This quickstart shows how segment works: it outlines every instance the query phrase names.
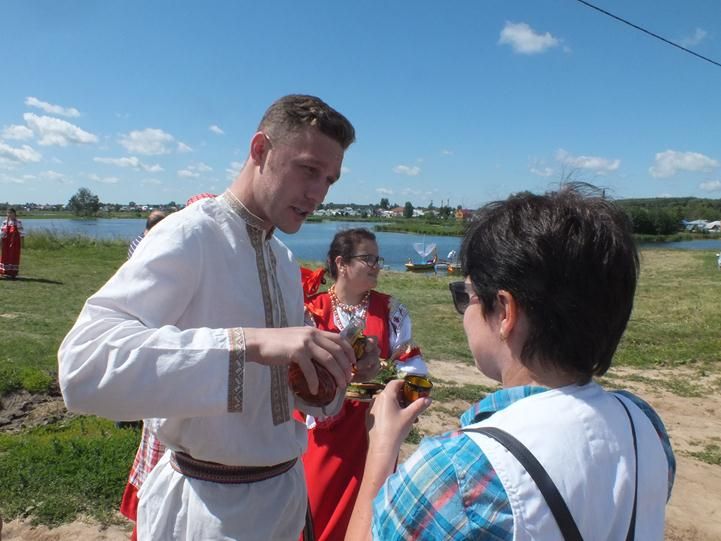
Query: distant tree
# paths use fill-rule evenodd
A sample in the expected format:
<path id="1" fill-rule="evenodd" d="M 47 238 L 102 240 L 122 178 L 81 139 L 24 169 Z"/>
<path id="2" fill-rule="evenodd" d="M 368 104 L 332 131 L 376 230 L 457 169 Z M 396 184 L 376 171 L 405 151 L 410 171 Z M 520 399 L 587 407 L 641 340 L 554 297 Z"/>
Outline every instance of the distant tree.
<path id="1" fill-rule="evenodd" d="M 76 216 L 95 216 L 99 209 L 100 203 L 98 196 L 94 195 L 88 188 L 80 188 L 74 196 L 72 196 L 68 203 L 68 206 Z"/>
<path id="2" fill-rule="evenodd" d="M 137 206 L 135 201 L 130 201 L 128 204 L 128 206 L 132 208 Z"/>
<path id="3" fill-rule="evenodd" d="M 429 209 L 427 210 L 434 210 L 434 205 L 433 200 L 431 200 L 427 208 Z"/>
<path id="4" fill-rule="evenodd" d="M 167 205 L 167 207 L 177 207 L 177 203 L 174 201 L 170 201 Z"/>
<path id="5" fill-rule="evenodd" d="M 406 218 L 412 218 L 413 214 L 414 208 L 411 202 L 406 202 L 404 208 L 403 216 Z"/>
<path id="6" fill-rule="evenodd" d="M 445 205 L 441 206 L 438 210 L 438 216 L 443 219 L 448 219 L 452 212 L 451 206 Z"/>
<path id="7" fill-rule="evenodd" d="M 386 210 L 390 209 L 389 208 L 389 199 L 387 198 L 381 198 L 379 205 L 381 209 Z"/>

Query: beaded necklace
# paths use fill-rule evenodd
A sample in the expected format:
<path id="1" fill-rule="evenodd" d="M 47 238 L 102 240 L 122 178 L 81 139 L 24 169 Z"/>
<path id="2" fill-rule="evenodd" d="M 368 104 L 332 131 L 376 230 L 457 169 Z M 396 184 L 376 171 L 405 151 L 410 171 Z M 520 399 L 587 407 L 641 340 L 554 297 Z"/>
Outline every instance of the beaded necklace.
<path id="1" fill-rule="evenodd" d="M 343 303 L 338 299 L 335 289 L 335 284 L 329 288 L 328 292 L 333 310 L 334 315 L 339 328 L 343 327 L 340 320 L 338 312 L 344 313 L 350 318 L 355 316 L 356 318 L 364 319 L 368 306 L 370 291 L 367 291 L 361 301 L 355 305 L 351 305 Z"/>

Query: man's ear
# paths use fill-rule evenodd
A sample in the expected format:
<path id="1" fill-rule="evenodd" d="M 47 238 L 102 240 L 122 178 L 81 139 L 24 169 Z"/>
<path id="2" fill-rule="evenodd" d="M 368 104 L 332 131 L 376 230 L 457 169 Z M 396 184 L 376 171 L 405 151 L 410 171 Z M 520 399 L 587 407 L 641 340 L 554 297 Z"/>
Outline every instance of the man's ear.
<path id="1" fill-rule="evenodd" d="M 271 146 L 270 141 L 263 132 L 260 131 L 255 133 L 251 140 L 250 147 L 250 159 L 257 165 L 262 168 Z"/>
<path id="2" fill-rule="evenodd" d="M 512 293 L 505 290 L 499 290 L 497 294 L 497 310 L 499 310 L 500 332 L 501 339 L 504 340 L 508 338 L 515 328 L 518 321 L 518 304 Z"/>

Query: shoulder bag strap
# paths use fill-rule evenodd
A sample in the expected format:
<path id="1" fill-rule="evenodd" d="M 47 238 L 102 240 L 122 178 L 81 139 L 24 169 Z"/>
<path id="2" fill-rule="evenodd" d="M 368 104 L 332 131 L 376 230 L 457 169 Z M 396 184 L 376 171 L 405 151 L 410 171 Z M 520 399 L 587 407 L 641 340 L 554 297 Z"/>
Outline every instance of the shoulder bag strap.
<path id="1" fill-rule="evenodd" d="M 630 413 L 627 407 L 621 398 L 614 394 L 615 397 L 623 407 L 627 415 L 630 422 L 634 448 L 635 468 L 634 495 L 631 519 L 626 539 L 626 541 L 633 541 L 635 536 L 636 513 L 637 509 L 638 474 L 639 467 L 638 462 L 637 441 L 635 427 Z"/>
<path id="2" fill-rule="evenodd" d="M 564 500 L 547 472 L 534 456 L 523 444 L 510 434 L 496 427 L 463 428 L 464 432 L 475 432 L 491 437 L 510 451 L 527 471 L 538 487 L 550 509 L 558 525 L 565 541 L 584 541 Z"/>

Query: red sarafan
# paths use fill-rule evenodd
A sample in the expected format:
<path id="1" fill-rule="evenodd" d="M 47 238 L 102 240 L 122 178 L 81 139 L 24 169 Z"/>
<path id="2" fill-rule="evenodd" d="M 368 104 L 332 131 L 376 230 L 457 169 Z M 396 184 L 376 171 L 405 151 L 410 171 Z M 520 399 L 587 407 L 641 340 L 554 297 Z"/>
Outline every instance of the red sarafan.
<path id="1" fill-rule="evenodd" d="M 336 393 L 337 385 L 335 380 L 332 375 L 326 368 L 314 361 L 312 361 L 319 379 L 318 391 L 315 395 L 311 393 L 304 375 L 299 365 L 295 362 L 290 364 L 289 369 L 289 379 L 290 385 L 294 393 L 301 399 L 309 405 L 314 406 L 324 406 L 331 403 Z"/>

